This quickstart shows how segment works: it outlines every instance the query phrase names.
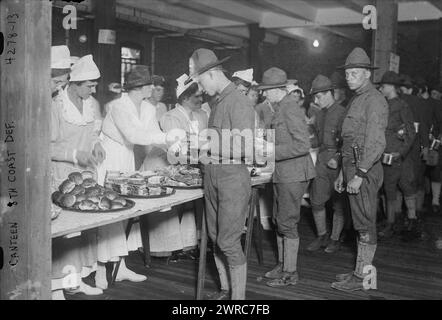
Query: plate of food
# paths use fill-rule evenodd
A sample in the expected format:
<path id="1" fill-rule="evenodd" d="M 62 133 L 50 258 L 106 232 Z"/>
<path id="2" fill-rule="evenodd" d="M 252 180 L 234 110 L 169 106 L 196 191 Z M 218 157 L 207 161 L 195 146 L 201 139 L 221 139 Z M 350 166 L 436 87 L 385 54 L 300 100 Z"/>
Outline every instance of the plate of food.
<path id="1" fill-rule="evenodd" d="M 54 204 L 65 210 L 86 213 L 101 213 L 116 212 L 130 209 L 135 206 L 135 202 L 122 197 L 113 190 L 101 186 L 93 179 L 94 175 L 91 171 L 85 171 L 83 172 L 75 172 L 70 174 L 67 179 L 60 184 L 59 189 L 52 194 L 52 200 Z"/>
<path id="2" fill-rule="evenodd" d="M 164 185 L 178 189 L 198 189 L 203 188 L 203 182 L 201 170 L 197 167 L 190 166 L 186 165 L 179 166 L 175 166 L 168 171 L 167 177 L 164 182 Z"/>
<path id="3" fill-rule="evenodd" d="M 123 176 L 118 178 L 114 178 L 112 181 L 107 183 L 110 188 L 121 196 L 129 198 L 141 198 L 145 199 L 160 198 L 170 196 L 176 193 L 173 188 L 165 186 L 165 184 L 167 177 L 157 175 L 148 177 L 136 174 L 137 175 Z"/>

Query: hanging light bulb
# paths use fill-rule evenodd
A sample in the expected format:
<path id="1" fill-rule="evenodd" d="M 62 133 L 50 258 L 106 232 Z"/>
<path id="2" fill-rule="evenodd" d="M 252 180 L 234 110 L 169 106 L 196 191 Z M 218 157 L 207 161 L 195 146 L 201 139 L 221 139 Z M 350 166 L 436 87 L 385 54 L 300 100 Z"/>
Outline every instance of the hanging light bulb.
<path id="1" fill-rule="evenodd" d="M 318 48 L 320 44 L 318 40 L 316 40 L 318 39 L 314 40 L 313 45 L 315 48 Z"/>

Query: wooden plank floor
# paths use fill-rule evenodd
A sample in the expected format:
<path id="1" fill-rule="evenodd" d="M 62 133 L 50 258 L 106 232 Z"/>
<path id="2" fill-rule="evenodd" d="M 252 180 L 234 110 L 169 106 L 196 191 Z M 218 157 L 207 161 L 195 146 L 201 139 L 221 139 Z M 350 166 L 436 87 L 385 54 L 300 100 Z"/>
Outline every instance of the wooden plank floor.
<path id="1" fill-rule="evenodd" d="M 430 240 L 405 243 L 396 237 L 386 241 L 379 241 L 374 263 L 378 273 L 378 290 L 348 294 L 331 289 L 330 285 L 336 274 L 353 269 L 355 258 L 355 246 L 345 242 L 340 251 L 332 255 L 322 252 L 310 253 L 304 249 L 314 237 L 310 210 L 304 210 L 300 225 L 301 245 L 298 261 L 300 280 L 298 285 L 285 288 L 271 288 L 266 286 L 264 281 L 260 281 L 260 277 L 276 263 L 274 234 L 270 231 L 264 233 L 264 265 L 258 265 L 256 253 L 252 248 L 249 260 L 247 289 L 246 298 L 252 300 L 294 300 L 329 299 L 334 300 L 407 299 L 442 299 L 442 250 L 434 249 L 434 235 L 442 235 L 442 216 L 432 216 L 426 218 L 426 227 L 433 236 Z M 139 254 L 131 254 L 127 263 L 134 271 L 148 275 L 148 281 L 141 283 L 119 282 L 105 292 L 104 296 L 90 297 L 80 294 L 66 298 L 78 300 L 115 300 L 136 300 L 140 299 L 155 300 L 195 300 L 196 290 L 197 263 L 193 261 L 182 261 L 167 264 L 165 259 L 153 258 L 151 268 L 145 269 Z M 205 292 L 216 291 L 216 271 L 213 260 L 209 253 Z"/>

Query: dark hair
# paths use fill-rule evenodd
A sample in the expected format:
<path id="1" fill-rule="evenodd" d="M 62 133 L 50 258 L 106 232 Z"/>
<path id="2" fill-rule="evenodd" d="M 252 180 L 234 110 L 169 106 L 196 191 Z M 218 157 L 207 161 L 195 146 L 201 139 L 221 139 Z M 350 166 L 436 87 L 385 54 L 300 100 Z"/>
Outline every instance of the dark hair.
<path id="1" fill-rule="evenodd" d="M 244 85 L 243 86 L 249 89 L 251 87 L 251 83 L 248 82 L 244 80 L 237 77 L 232 77 L 232 81 L 236 86 L 240 85 Z"/>
<path id="2" fill-rule="evenodd" d="M 183 101 L 189 98 L 193 95 L 198 92 L 199 88 L 198 84 L 196 83 L 194 83 L 188 88 L 178 97 L 177 98 L 178 103 L 182 105 Z"/>
<path id="3" fill-rule="evenodd" d="M 152 78 L 152 82 L 154 86 L 160 86 L 164 87 L 165 81 L 164 77 L 156 75 L 153 75 Z"/>

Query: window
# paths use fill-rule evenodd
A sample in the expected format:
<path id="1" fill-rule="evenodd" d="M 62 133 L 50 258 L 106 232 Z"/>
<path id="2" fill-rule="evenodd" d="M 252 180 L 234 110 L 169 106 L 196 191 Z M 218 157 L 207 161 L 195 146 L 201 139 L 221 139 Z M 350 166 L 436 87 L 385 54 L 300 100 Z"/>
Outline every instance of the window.
<path id="1" fill-rule="evenodd" d="M 127 73 L 131 71 L 133 65 L 140 64 L 141 64 L 141 53 L 142 53 L 141 49 L 134 48 L 125 46 L 121 46 L 121 84 L 124 85 L 125 83 Z"/>

